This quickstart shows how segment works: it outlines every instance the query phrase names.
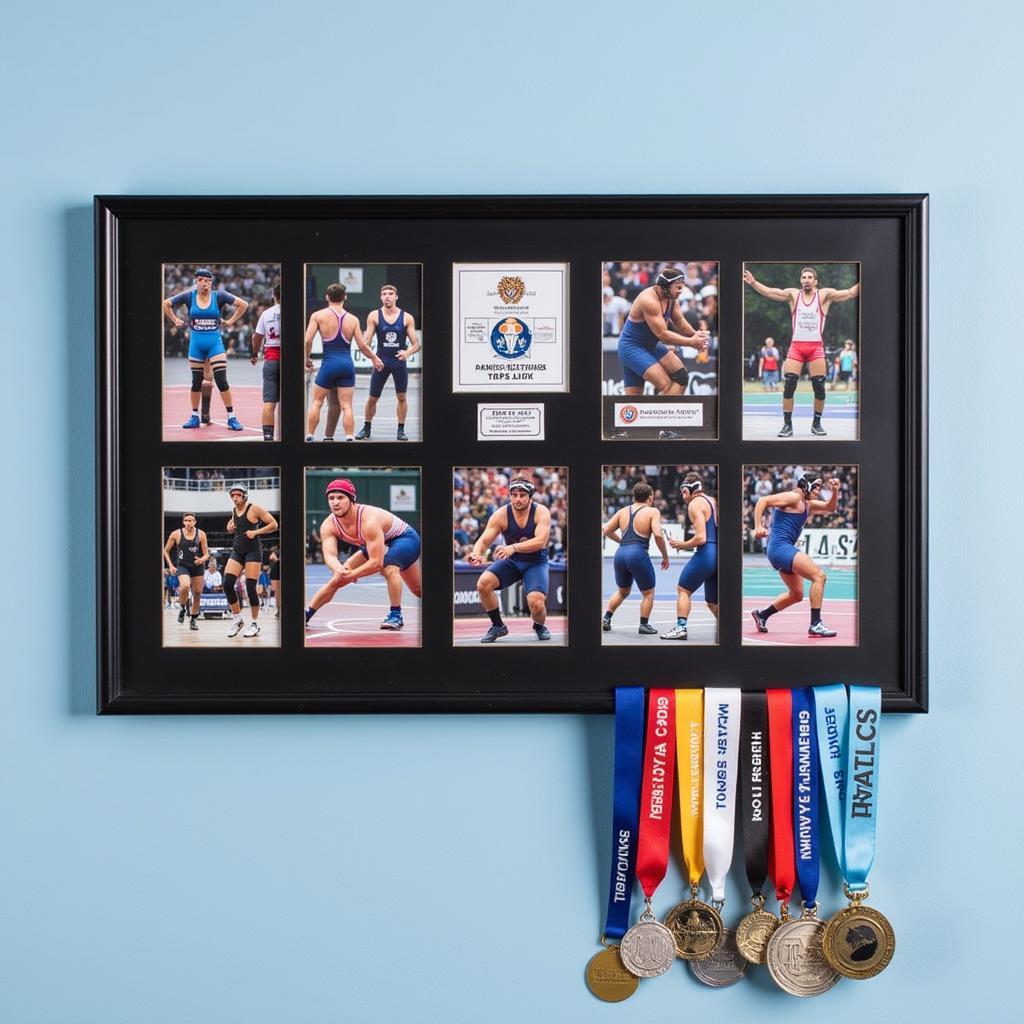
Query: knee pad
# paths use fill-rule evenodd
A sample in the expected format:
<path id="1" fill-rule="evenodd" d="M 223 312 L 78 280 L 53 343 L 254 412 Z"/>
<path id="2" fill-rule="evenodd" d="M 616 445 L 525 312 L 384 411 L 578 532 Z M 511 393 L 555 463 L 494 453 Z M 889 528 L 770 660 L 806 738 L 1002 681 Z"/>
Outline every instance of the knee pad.
<path id="1" fill-rule="evenodd" d="M 684 387 L 688 384 L 689 376 L 689 370 L 683 365 L 678 369 L 670 373 L 669 376 L 672 381 L 681 385 Z"/>
<path id="2" fill-rule="evenodd" d="M 826 378 L 822 375 L 812 376 L 811 380 L 814 396 L 818 401 L 824 401 L 826 397 Z"/>
<path id="3" fill-rule="evenodd" d="M 235 574 L 225 573 L 223 577 L 223 587 L 224 593 L 228 600 L 229 604 L 236 603 L 237 599 L 236 587 L 238 578 Z"/>
<path id="4" fill-rule="evenodd" d="M 191 393 L 199 393 L 202 391 L 203 383 L 203 372 L 202 368 L 193 368 L 191 371 L 192 376 L 191 389 Z"/>
<path id="5" fill-rule="evenodd" d="M 245 585 L 250 607 L 254 608 L 259 607 L 260 603 L 257 581 L 252 579 L 247 578 Z"/>
<path id="6" fill-rule="evenodd" d="M 213 374 L 216 385 L 219 391 L 223 393 L 229 389 L 226 366 L 220 365 L 213 369 Z"/>
<path id="7" fill-rule="evenodd" d="M 783 396 L 788 399 L 794 397 L 796 391 L 799 378 L 798 374 L 786 373 L 784 379 Z"/>

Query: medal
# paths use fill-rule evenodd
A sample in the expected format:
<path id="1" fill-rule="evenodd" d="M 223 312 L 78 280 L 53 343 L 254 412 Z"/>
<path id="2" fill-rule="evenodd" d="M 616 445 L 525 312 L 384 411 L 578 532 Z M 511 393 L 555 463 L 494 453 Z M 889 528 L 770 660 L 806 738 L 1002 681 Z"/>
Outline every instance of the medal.
<path id="1" fill-rule="evenodd" d="M 815 917 L 813 908 L 805 910 L 800 918 L 782 922 L 772 935 L 767 948 L 767 965 L 772 978 L 778 986 L 791 995 L 806 997 L 820 995 L 835 985 L 842 976 L 825 961 L 822 949 L 822 939 L 825 925 Z"/>
<path id="2" fill-rule="evenodd" d="M 586 970 L 587 985 L 596 997 L 609 1002 L 617 1002 L 629 997 L 637 989 L 638 977 L 625 969 L 617 947 L 607 940 L 623 938 L 629 923 L 629 911 L 635 878 L 644 728 L 644 689 L 639 687 L 620 687 L 615 690 L 615 738 L 611 866 L 607 912 L 602 944 L 606 947 L 591 959 Z"/>
<path id="3" fill-rule="evenodd" d="M 645 908 L 638 923 L 629 929 L 622 938 L 619 953 L 623 965 L 636 977 L 652 977 L 667 972 L 676 958 L 672 931 L 657 921 L 652 909 L 653 895 L 665 874 L 668 862 L 675 751 L 675 735 L 673 727 L 675 696 L 673 690 L 651 689 L 649 700 L 643 762 L 636 875 L 645 894 Z"/>
<path id="4" fill-rule="evenodd" d="M 629 998 L 636 990 L 639 984 L 639 977 L 627 971 L 622 962 L 618 947 L 610 945 L 591 958 L 586 968 L 586 982 L 592 994 L 606 1002 L 618 1002 Z"/>
<path id="5" fill-rule="evenodd" d="M 742 694 L 742 708 L 740 744 L 740 813 L 743 823 L 743 840 L 746 874 L 751 890 L 752 909 L 738 924 L 735 933 L 736 947 L 749 963 L 764 964 L 766 957 L 768 940 L 779 923 L 778 917 L 763 909 L 765 898 L 762 891 L 768 872 L 770 828 L 770 779 L 769 770 L 767 700 L 764 693 L 750 692 Z"/>
<path id="6" fill-rule="evenodd" d="M 730 929 L 725 929 L 723 941 L 710 957 L 701 961 L 693 960 L 689 962 L 690 970 L 696 979 L 709 986 L 719 988 L 734 984 L 744 977 L 749 964 L 737 947 L 735 933 Z"/>
<path id="7" fill-rule="evenodd" d="M 820 878 L 820 862 L 818 838 L 819 779 L 818 748 L 810 690 L 798 689 L 791 693 L 792 829 L 789 834 L 792 846 L 789 857 L 795 852 L 795 867 L 800 886 L 803 910 L 800 919 L 782 922 L 768 941 L 767 962 L 772 978 L 785 992 L 802 997 L 819 995 L 837 983 L 841 976 L 826 960 L 823 951 L 824 922 L 818 920 L 816 896 Z M 773 743 L 772 781 L 774 794 L 778 777 L 774 757 L 774 729 L 782 725 L 774 719 L 770 695 L 769 706 Z"/>
<path id="8" fill-rule="evenodd" d="M 853 892 L 846 888 L 845 892 L 851 901 L 850 905 L 838 913 L 830 920 L 823 936 L 823 954 L 832 967 L 847 978 L 861 980 L 875 976 L 888 966 L 895 951 L 895 936 L 891 924 L 882 913 L 861 903 L 869 895 L 866 889 L 863 893 Z"/>
<path id="9" fill-rule="evenodd" d="M 819 742 L 827 752 L 822 758 L 822 771 L 825 782 L 832 837 L 844 879 L 844 891 L 851 904 L 831 919 L 823 935 L 823 955 L 834 969 L 850 979 L 863 980 L 877 975 L 891 962 L 895 948 L 894 929 L 882 913 L 863 904 L 869 894 L 867 881 L 875 852 L 881 706 L 880 689 L 872 687 L 850 686 L 848 699 L 842 686 L 817 687 L 814 692 Z"/>
<path id="10" fill-rule="evenodd" d="M 679 775 L 679 801 L 682 847 L 690 884 L 690 898 L 677 905 L 666 915 L 665 924 L 672 930 L 677 956 L 687 960 L 702 960 L 711 956 L 724 937 L 724 925 L 717 909 L 699 900 L 699 885 L 704 872 L 703 837 L 702 833 L 704 692 L 698 689 L 682 689 L 675 692 L 677 762 Z"/>

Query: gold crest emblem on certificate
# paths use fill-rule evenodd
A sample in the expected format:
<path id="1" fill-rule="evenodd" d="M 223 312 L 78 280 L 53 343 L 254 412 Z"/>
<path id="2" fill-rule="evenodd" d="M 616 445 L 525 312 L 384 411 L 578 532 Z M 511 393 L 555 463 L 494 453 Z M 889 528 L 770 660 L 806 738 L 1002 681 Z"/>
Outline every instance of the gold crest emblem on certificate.
<path id="1" fill-rule="evenodd" d="M 510 305 L 517 304 L 522 298 L 525 292 L 525 283 L 522 278 L 518 276 L 507 275 L 500 278 L 498 285 L 498 293 L 503 302 Z"/>
<path id="2" fill-rule="evenodd" d="M 823 936 L 823 953 L 830 966 L 847 978 L 862 980 L 875 976 L 887 967 L 894 954 L 895 940 L 893 928 L 882 913 L 857 901 L 837 914 L 828 923 Z"/>
<path id="3" fill-rule="evenodd" d="M 617 947 L 608 947 L 596 954 L 587 965 L 586 982 L 592 994 L 606 1002 L 617 1002 L 625 1000 L 635 992 L 639 983 L 639 978 L 627 970 L 623 964 Z"/>

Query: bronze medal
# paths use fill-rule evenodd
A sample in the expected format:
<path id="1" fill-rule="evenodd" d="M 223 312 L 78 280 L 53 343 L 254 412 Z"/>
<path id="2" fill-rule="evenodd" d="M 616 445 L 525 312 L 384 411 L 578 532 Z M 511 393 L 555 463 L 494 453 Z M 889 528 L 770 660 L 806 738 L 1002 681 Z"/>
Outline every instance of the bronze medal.
<path id="1" fill-rule="evenodd" d="M 639 978 L 624 967 L 617 947 L 609 946 L 591 957 L 586 970 L 586 983 L 593 995 L 606 1002 L 618 1002 L 629 998 L 636 990 L 639 984 Z"/>
<path id="2" fill-rule="evenodd" d="M 752 964 L 762 964 L 766 962 L 768 941 L 781 922 L 774 914 L 763 910 L 764 896 L 758 893 L 753 901 L 754 909 L 739 921 L 735 932 L 737 948 L 744 958 Z"/>
<path id="3" fill-rule="evenodd" d="M 801 997 L 809 997 L 819 995 L 831 988 L 840 980 L 841 975 L 829 965 L 823 954 L 822 939 L 826 925 L 811 914 L 805 912 L 800 918 L 782 923 L 775 929 L 768 942 L 766 963 L 773 980 L 787 993 Z"/>
<path id="4" fill-rule="evenodd" d="M 666 916 L 665 924 L 671 931 L 674 938 L 676 954 L 684 960 L 703 960 L 711 957 L 723 941 L 725 929 L 721 916 L 715 908 L 699 900 L 695 895 L 674 907 Z"/>
<path id="5" fill-rule="evenodd" d="M 829 922 L 823 934 L 823 954 L 830 966 L 847 978 L 862 980 L 875 976 L 887 967 L 894 955 L 895 939 L 893 928 L 885 916 L 873 908 L 864 905 L 861 900 L 853 900 L 849 906 L 835 915 Z"/>

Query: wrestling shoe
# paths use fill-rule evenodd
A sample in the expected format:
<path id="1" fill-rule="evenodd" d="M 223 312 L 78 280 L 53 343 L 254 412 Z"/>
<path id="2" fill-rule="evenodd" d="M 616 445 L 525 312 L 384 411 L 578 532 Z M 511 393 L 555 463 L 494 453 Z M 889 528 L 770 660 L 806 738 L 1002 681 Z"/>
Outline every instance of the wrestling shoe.
<path id="1" fill-rule="evenodd" d="M 399 425 L 397 431 L 396 437 L 397 441 L 408 441 L 409 439 L 407 435 L 405 430 L 404 425 Z"/>
<path id="2" fill-rule="evenodd" d="M 401 612 L 390 611 L 381 623 L 379 628 L 383 630 L 401 630 L 404 626 L 404 620 Z"/>
<path id="3" fill-rule="evenodd" d="M 677 625 L 666 633 L 660 635 L 662 639 L 671 640 L 688 640 L 687 626 L 683 626 Z"/>
<path id="4" fill-rule="evenodd" d="M 792 424 L 786 422 L 776 436 L 782 438 L 793 437 L 793 429 Z"/>
<path id="5" fill-rule="evenodd" d="M 493 643 L 499 638 L 506 636 L 509 631 L 506 625 L 503 623 L 499 625 L 492 624 L 485 635 L 480 640 L 481 643 Z"/>
<path id="6" fill-rule="evenodd" d="M 178 618 L 177 620 L 179 624 L 184 623 L 185 613 L 186 611 L 185 606 L 181 605 L 179 609 Z"/>
<path id="7" fill-rule="evenodd" d="M 545 641 L 551 639 L 551 634 L 548 628 L 543 624 L 537 624 L 535 623 L 533 627 L 535 633 L 539 641 Z"/>
<path id="8" fill-rule="evenodd" d="M 193 413 L 187 422 L 182 425 L 182 429 L 193 429 L 201 427 L 201 421 L 199 415 L 195 413 Z"/>
<path id="9" fill-rule="evenodd" d="M 811 430 L 811 434 L 818 436 L 828 436 L 826 430 L 822 427 L 820 423 L 812 423 Z"/>
<path id="10" fill-rule="evenodd" d="M 757 628 L 758 632 L 764 633 L 768 632 L 765 618 L 762 615 L 759 610 L 753 609 L 751 612 L 751 616 Z"/>
<path id="11" fill-rule="evenodd" d="M 814 638 L 829 638 L 838 636 L 837 631 L 831 630 L 826 627 L 823 622 L 820 621 L 808 627 L 808 636 Z"/>
<path id="12" fill-rule="evenodd" d="M 657 635 L 657 629 L 649 623 L 645 623 L 638 626 L 638 634 L 643 635 Z"/>
<path id="13" fill-rule="evenodd" d="M 369 424 L 364 424 L 363 428 L 355 435 L 356 440 L 369 440 L 371 436 L 371 428 Z"/>
<path id="14" fill-rule="evenodd" d="M 189 629 L 192 631 L 198 631 L 199 629 L 196 618 L 190 616 L 189 623 Z"/>
<path id="15" fill-rule="evenodd" d="M 228 416 L 227 423 L 228 428 L 235 431 L 243 431 L 243 426 L 234 414 Z"/>
<path id="16" fill-rule="evenodd" d="M 612 620 L 609 618 L 602 618 L 602 631 L 609 632 L 612 630 Z"/>
<path id="17" fill-rule="evenodd" d="M 250 638 L 258 636 L 261 631 L 259 624 L 255 621 L 251 621 L 250 624 L 242 635 L 245 638 Z"/>
<path id="18" fill-rule="evenodd" d="M 243 628 L 244 624 L 242 620 L 238 619 L 233 624 L 227 635 L 230 638 L 236 636 Z"/>
<path id="19" fill-rule="evenodd" d="M 659 439 L 664 440 L 674 440 L 681 439 L 682 435 L 676 431 L 665 429 L 659 431 Z"/>

